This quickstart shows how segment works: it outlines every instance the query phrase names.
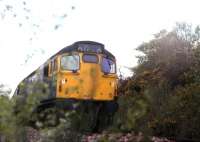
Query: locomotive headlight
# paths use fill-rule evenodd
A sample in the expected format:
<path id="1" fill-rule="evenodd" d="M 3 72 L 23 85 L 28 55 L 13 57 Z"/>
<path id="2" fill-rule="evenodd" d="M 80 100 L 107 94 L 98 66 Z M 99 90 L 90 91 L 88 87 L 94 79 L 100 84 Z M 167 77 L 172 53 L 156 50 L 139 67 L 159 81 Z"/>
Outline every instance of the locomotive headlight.
<path id="1" fill-rule="evenodd" d="M 64 79 L 62 79 L 61 83 L 64 84 L 66 83 L 66 80 Z"/>

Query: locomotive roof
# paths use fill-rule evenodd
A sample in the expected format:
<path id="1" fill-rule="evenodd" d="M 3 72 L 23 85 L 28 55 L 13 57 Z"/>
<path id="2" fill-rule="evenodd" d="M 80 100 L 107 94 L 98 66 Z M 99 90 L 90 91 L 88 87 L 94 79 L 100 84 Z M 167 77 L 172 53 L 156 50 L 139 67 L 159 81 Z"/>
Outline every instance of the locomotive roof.
<path id="1" fill-rule="evenodd" d="M 97 45 L 101 46 L 101 47 L 103 50 L 103 54 L 107 56 L 108 57 L 115 59 L 115 56 L 107 50 L 105 49 L 103 44 L 98 42 L 90 41 L 80 41 L 76 42 L 71 45 L 65 47 L 51 57 L 51 59 L 55 57 L 57 55 L 69 52 L 78 51 L 79 44 L 88 44 Z"/>

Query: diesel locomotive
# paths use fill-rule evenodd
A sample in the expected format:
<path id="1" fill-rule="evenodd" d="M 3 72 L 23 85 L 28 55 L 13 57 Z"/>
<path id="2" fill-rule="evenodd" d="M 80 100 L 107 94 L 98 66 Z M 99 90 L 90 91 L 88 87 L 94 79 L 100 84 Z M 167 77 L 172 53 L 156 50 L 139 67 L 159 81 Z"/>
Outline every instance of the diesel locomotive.
<path id="1" fill-rule="evenodd" d="M 90 106 L 89 109 L 93 109 L 96 115 L 105 115 L 105 117 L 112 116 L 116 112 L 117 108 L 117 82 L 116 63 L 116 59 L 114 55 L 104 48 L 104 44 L 92 41 L 78 41 L 69 46 L 64 48 L 51 57 L 43 64 L 39 68 L 34 71 L 21 82 L 18 86 L 15 92 L 15 95 L 20 95 L 22 94 L 26 96 L 37 91 L 34 87 L 26 87 L 22 89 L 23 84 L 28 85 L 32 84 L 33 85 L 38 83 L 36 82 L 44 83 L 48 85 L 48 95 L 41 100 L 40 106 L 48 106 L 60 104 L 66 108 L 64 109 L 73 109 L 74 105 L 73 104 L 77 102 L 84 102 L 84 104 Z M 103 112 L 103 114 L 97 113 L 99 112 Z"/>

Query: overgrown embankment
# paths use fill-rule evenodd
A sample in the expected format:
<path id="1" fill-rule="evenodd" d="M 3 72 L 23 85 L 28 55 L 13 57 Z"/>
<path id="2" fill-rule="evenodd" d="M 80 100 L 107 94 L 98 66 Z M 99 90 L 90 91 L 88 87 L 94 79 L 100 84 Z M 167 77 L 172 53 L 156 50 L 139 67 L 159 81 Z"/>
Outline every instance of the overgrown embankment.
<path id="1" fill-rule="evenodd" d="M 167 137 L 179 139 L 200 140 L 200 110 L 200 37 L 200 27 L 192 28 L 190 25 L 184 24 L 177 24 L 173 31 L 169 32 L 163 30 L 159 33 L 155 34 L 155 38 L 148 42 L 142 44 L 136 49 L 142 53 L 142 56 L 138 56 L 138 66 L 133 69 L 134 74 L 132 77 L 122 81 L 120 91 L 124 96 L 120 100 L 122 104 L 118 113 L 119 117 L 117 117 L 117 123 L 115 123 L 121 131 L 129 131 L 131 130 L 141 132 L 144 134 L 162 137 Z"/>
<path id="2" fill-rule="evenodd" d="M 31 114 L 41 94 L 32 94 L 25 100 L 21 97 L 14 98 L 10 100 L 6 95 L 0 96 L 0 134 L 1 138 L 9 142 L 21 142 L 30 141 L 30 136 L 33 140 L 42 142 L 71 141 L 134 141 L 158 141 L 158 137 L 167 137 L 179 139 L 196 140 L 200 140 L 200 86 L 200 27 L 193 28 L 189 25 L 185 24 L 178 24 L 172 31 L 168 32 L 164 30 L 155 35 L 154 39 L 148 42 L 142 44 L 136 49 L 143 53 L 138 58 L 138 66 L 133 69 L 134 74 L 132 77 L 120 80 L 118 93 L 119 95 L 118 101 L 119 105 L 119 109 L 114 118 L 113 124 L 104 130 L 102 134 L 90 134 L 76 131 L 77 124 L 86 123 L 86 117 L 76 112 L 64 112 L 65 117 L 59 120 L 60 124 L 56 127 L 44 127 L 44 124 L 37 120 L 35 121 L 40 130 L 33 130 L 33 137 L 29 134 L 30 126 L 32 126 L 31 121 L 37 119 Z M 53 119 L 50 115 L 50 121 Z M 36 139 L 33 138 L 35 135 Z M 159 140 L 164 141 L 165 139 Z"/>

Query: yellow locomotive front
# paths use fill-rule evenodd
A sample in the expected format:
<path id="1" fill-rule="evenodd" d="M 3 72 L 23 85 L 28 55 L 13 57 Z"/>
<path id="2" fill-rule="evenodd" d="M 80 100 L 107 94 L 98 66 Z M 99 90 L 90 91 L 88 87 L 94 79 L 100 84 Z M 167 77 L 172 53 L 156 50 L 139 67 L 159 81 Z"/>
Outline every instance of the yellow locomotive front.
<path id="1" fill-rule="evenodd" d="M 56 54 L 54 58 L 53 57 L 55 65 L 51 64 L 53 69 L 53 66 L 57 66 L 56 72 L 49 76 L 54 76 L 55 80 L 56 88 L 55 86 L 56 92 L 56 98 L 68 99 L 89 100 L 108 101 L 113 100 L 117 96 L 116 92 L 117 86 L 116 63 L 115 57 L 111 53 L 104 49 L 104 45 L 96 42 L 91 42 L 84 41 L 80 42 L 77 42 L 69 47 L 65 48 Z"/>
<path id="2" fill-rule="evenodd" d="M 89 51 L 85 52 L 81 52 L 65 53 L 61 55 L 58 56 L 59 66 L 59 71 L 57 75 L 57 86 L 56 97 L 59 98 L 71 98 L 85 100 L 113 100 L 116 95 L 116 89 L 117 85 L 116 80 L 117 80 L 115 59 L 113 58 L 109 58 L 102 54 L 87 52 Z"/>

